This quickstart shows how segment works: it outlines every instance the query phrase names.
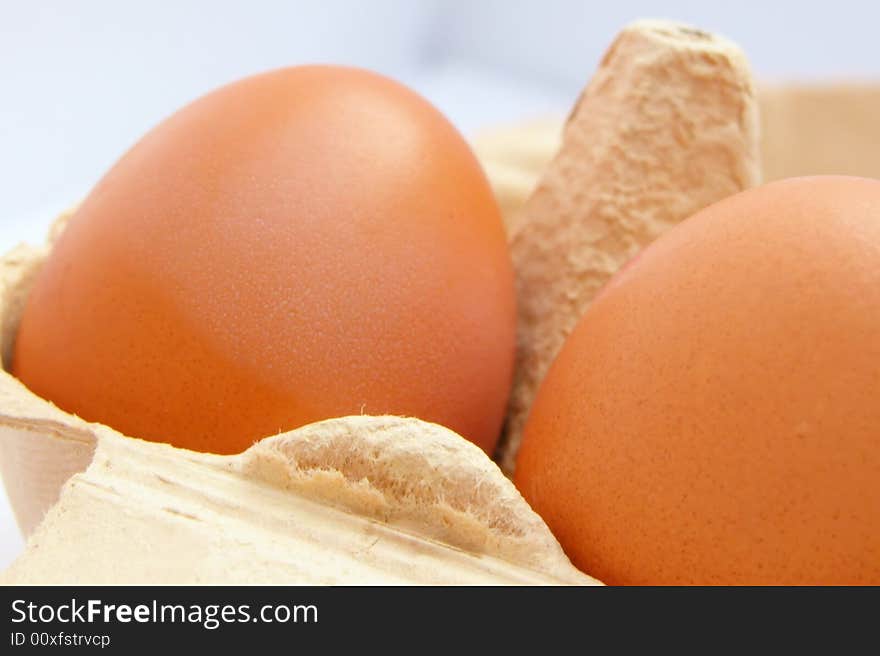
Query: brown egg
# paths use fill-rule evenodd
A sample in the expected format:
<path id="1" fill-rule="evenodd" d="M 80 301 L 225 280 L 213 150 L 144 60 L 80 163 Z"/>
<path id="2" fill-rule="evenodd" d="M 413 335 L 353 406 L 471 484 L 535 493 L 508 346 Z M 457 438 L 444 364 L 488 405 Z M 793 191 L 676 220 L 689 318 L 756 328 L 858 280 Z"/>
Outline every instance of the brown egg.
<path id="1" fill-rule="evenodd" d="M 259 438 L 329 417 L 358 413 L 410 415 L 447 425 L 490 452 L 498 436 L 511 381 L 515 327 L 513 275 L 500 213 L 481 168 L 463 138 L 439 112 L 412 91 L 382 76 L 351 68 L 314 66 L 283 69 L 249 78 L 219 89 L 179 111 L 146 135 L 104 177 L 72 217 L 30 293 L 15 347 L 13 371 L 26 385 L 61 408 L 134 436 L 217 453 L 239 452 Z"/>
<path id="2" fill-rule="evenodd" d="M 582 319 L 548 374 L 532 410 L 517 465 L 516 483 L 528 501 L 543 516 L 577 566 L 610 584 L 880 584 L 880 181 L 841 177 L 814 177 L 782 181 L 738 194 L 703 210 L 657 241 L 612 280 Z"/>

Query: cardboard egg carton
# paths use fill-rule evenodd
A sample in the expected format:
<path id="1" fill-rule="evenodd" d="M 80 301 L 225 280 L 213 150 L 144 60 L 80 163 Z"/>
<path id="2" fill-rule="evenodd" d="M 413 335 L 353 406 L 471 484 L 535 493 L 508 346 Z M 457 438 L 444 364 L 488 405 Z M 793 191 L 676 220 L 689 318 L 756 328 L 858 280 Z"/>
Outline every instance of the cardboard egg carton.
<path id="1" fill-rule="evenodd" d="M 441 426 L 396 417 L 355 417 L 331 419 L 263 440 L 236 457 L 202 454 L 139 440 L 68 414 L 34 395 L 6 371 L 0 373 L 0 470 L 22 530 L 29 538 L 27 551 L 0 579 L 8 583 L 535 583 L 594 584 L 598 582 L 573 568 L 550 531 L 483 451 Z M 639 22 L 621 32 L 565 125 L 557 118 L 504 127 L 482 134 L 474 141 L 510 228 L 514 253 L 542 282 L 570 275 L 565 266 L 583 267 L 591 273 L 589 289 L 571 293 L 572 307 L 537 329 L 563 336 L 591 299 L 590 295 L 639 247 L 698 208 L 760 181 L 816 173 L 840 173 L 880 177 L 880 85 L 856 84 L 762 85 L 756 93 L 742 55 L 734 45 L 693 28 L 662 22 Z M 681 171 L 694 161 L 706 163 L 706 181 L 660 175 L 641 186 L 662 194 L 636 206 L 636 220 L 651 223 L 650 231 L 636 226 L 613 254 L 594 247 L 591 228 L 632 206 L 632 189 L 643 183 L 644 171 L 617 156 L 625 144 L 638 144 L 640 161 L 663 161 L 671 154 Z M 0 262 L 0 340 L 6 366 L 27 291 L 63 225 L 61 221 L 43 247 L 19 247 Z M 525 225 L 539 225 L 548 235 L 561 226 L 575 238 L 541 264 Z M 508 425 L 507 448 L 495 458 L 509 473 L 517 452 Z M 657 89 L 668 94 L 669 117 L 650 104 Z M 702 94 L 722 78 L 731 92 L 722 98 Z M 537 361 L 548 364 L 556 343 L 539 345 Z M 686 131 L 697 124 L 697 136 L 670 136 L 663 126 Z M 608 139 L 604 149 L 595 147 L 597 130 Z M 525 411 L 533 386 L 520 396 Z M 576 189 L 579 172 L 591 183 Z"/>

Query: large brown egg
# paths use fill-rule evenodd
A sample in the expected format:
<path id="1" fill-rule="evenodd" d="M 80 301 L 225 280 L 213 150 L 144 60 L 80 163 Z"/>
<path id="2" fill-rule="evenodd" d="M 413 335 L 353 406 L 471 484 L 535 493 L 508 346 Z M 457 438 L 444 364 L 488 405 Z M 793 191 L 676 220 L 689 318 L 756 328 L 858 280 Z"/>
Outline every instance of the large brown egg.
<path id="1" fill-rule="evenodd" d="M 516 483 L 532 506 L 543 516 L 577 566 L 610 584 L 880 584 L 880 181 L 840 177 L 790 179 L 738 194 L 707 208 L 662 237 L 611 281 L 570 337 L 543 384 L 528 421 L 516 471 Z"/>
<path id="2" fill-rule="evenodd" d="M 217 453 L 239 452 L 257 439 L 324 418 L 357 413 L 409 415 L 444 424 L 491 451 L 499 432 L 511 381 L 515 327 L 513 275 L 500 214 L 480 166 L 461 136 L 438 111 L 409 89 L 379 75 L 350 68 L 313 66 L 278 70 L 233 83 L 192 103 L 152 130 L 109 171 L 75 213 L 44 266 L 28 298 L 14 352 L 13 372 L 36 393 L 89 420 L 103 422 L 129 435 Z"/>

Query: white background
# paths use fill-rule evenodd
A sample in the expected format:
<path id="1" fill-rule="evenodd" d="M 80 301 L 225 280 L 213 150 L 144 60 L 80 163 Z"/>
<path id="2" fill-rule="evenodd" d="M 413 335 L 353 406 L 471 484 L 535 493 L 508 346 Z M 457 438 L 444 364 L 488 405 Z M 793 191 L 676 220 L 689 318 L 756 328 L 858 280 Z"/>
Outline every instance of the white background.
<path id="1" fill-rule="evenodd" d="M 410 84 L 430 99 L 467 133 L 489 124 L 567 109 L 619 27 L 638 17 L 677 18 L 724 34 L 744 46 L 760 79 L 880 78 L 880 3 L 849 0 L 737 2 L 615 0 L 601 3 L 571 0 L 393 1 L 323 0 L 319 2 L 202 0 L 136 3 L 119 0 L 0 0 L 0 247 L 3 251 L 21 240 L 38 241 L 55 213 L 83 196 L 100 175 L 138 136 L 179 106 L 218 85 L 269 68 L 309 62 L 336 62 L 373 68 Z M 21 539 L 0 491 L 0 569 L 21 550 Z"/>

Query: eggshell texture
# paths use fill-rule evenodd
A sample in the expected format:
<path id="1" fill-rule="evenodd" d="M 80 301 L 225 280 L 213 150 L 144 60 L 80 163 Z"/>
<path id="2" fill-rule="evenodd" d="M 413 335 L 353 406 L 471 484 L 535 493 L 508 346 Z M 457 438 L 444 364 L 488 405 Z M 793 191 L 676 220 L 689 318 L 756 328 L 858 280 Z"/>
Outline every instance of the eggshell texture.
<path id="1" fill-rule="evenodd" d="M 515 331 L 513 274 L 499 210 L 480 166 L 461 136 L 436 109 L 410 90 L 382 76 L 348 67 L 311 66 L 284 69 L 244 79 L 196 100 L 151 131 L 110 170 L 82 204 L 59 239 L 28 298 L 14 352 L 13 371 L 34 392 L 87 419 L 105 423 L 129 435 L 217 453 L 239 452 L 259 438 L 325 418 L 356 413 L 409 415 L 442 423 L 491 451 L 499 432 L 511 381 Z"/>
<path id="2" fill-rule="evenodd" d="M 649 247 L 609 283 L 579 323 L 542 385 L 527 425 L 514 479 L 525 497 L 545 519 L 577 566 L 609 584 L 880 584 L 880 181 L 840 177 L 789 179 L 735 195 L 701 211 Z"/>

